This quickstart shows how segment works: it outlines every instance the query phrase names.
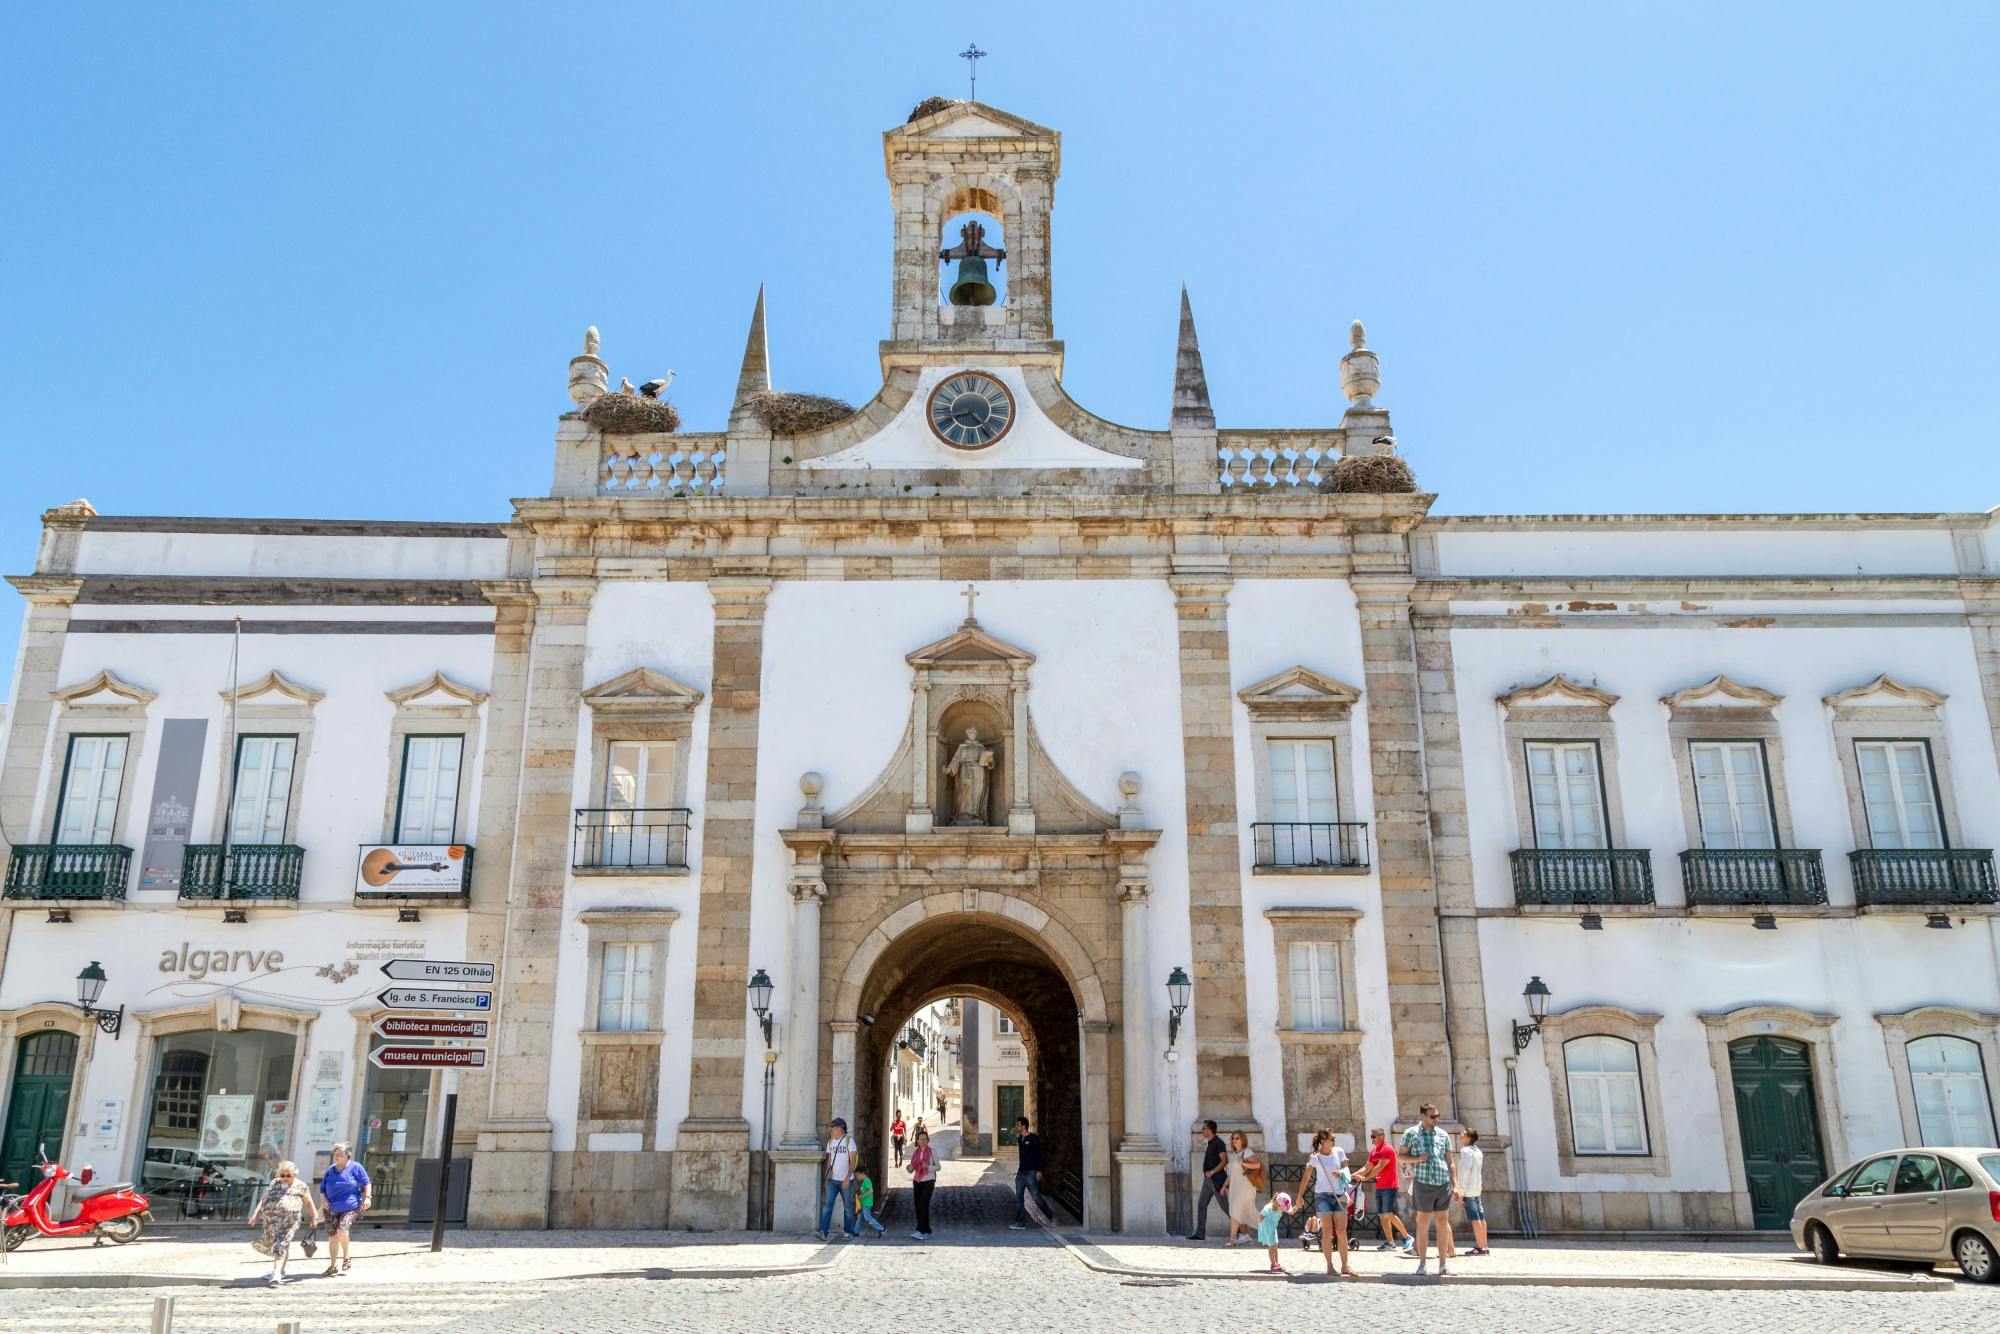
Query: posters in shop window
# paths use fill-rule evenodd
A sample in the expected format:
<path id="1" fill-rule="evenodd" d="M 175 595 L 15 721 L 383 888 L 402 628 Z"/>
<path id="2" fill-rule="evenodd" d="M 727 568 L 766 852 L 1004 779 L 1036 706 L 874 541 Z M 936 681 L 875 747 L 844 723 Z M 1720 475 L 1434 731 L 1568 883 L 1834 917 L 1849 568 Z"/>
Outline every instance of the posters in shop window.
<path id="1" fill-rule="evenodd" d="M 254 1095 L 217 1095 L 206 1096 L 203 1106 L 201 1152 L 210 1157 L 223 1160 L 243 1160 L 251 1147 L 249 1138 L 255 1100 Z"/>

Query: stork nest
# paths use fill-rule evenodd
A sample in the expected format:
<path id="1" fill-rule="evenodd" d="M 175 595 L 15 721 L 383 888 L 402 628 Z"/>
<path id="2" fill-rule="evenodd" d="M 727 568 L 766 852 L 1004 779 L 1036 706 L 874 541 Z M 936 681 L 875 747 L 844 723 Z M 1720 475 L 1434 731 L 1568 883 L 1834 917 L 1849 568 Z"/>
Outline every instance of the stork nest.
<path id="1" fill-rule="evenodd" d="M 937 113 L 957 104 L 958 100 L 939 96 L 932 96 L 917 104 L 906 120 L 906 124 Z"/>
<path id="2" fill-rule="evenodd" d="M 1414 493 L 1417 489 L 1413 471 L 1402 457 L 1387 453 L 1345 456 L 1336 461 L 1322 489 L 1332 493 L 1365 494 Z"/>
<path id="3" fill-rule="evenodd" d="M 681 416 L 671 403 L 619 392 L 604 393 L 590 403 L 583 413 L 583 418 L 590 426 L 606 434 L 674 433 L 681 427 Z"/>
<path id="4" fill-rule="evenodd" d="M 761 391 L 747 396 L 745 404 L 756 418 L 773 434 L 790 435 L 819 429 L 854 414 L 855 409 L 845 401 L 832 397 L 800 393 Z"/>

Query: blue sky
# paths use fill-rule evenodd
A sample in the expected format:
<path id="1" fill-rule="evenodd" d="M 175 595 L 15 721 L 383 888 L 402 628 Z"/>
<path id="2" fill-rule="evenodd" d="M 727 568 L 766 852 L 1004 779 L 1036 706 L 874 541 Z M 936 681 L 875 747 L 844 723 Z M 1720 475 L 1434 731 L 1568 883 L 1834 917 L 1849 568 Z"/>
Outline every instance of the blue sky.
<path id="1" fill-rule="evenodd" d="M 1226 426 L 1333 422 L 1347 321 L 1365 318 L 1403 448 L 1443 512 L 1984 509 L 2000 502 L 2000 259 L 1997 255 L 2000 5 L 1430 5 L 1076 4 L 1052 5 L 6 5 L 0 26 L 0 570 L 31 568 L 42 508 L 84 495 L 103 512 L 500 520 L 512 497 L 546 490 L 566 361 L 595 322 L 616 376 L 678 370 L 672 397 L 696 429 L 722 423 L 757 283 L 766 282 L 778 386 L 866 400 L 888 314 L 890 218 L 878 136 L 927 94 L 964 95 L 966 40 L 983 46 L 980 99 L 1065 132 L 1054 222 L 1056 318 L 1072 394 L 1106 418 L 1157 428 L 1168 413 L 1178 284 L 1192 290 L 1216 411 Z M 0 651 L 11 668 L 20 602 L 0 599 Z"/>

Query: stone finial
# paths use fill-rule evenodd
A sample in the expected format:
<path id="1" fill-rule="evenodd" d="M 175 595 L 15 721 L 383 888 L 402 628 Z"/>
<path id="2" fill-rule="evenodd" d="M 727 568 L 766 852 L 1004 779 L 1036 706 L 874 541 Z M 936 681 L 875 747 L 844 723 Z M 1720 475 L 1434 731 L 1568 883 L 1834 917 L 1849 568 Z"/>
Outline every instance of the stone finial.
<path id="1" fill-rule="evenodd" d="M 822 775 L 813 771 L 807 771 L 799 777 L 799 786 L 805 802 L 796 819 L 796 827 L 803 829 L 824 827 L 824 813 L 819 800 L 823 787 Z"/>
<path id="2" fill-rule="evenodd" d="M 1361 321 L 1355 320 L 1349 333 L 1352 349 L 1340 361 L 1341 389 L 1355 411 L 1377 411 L 1372 398 L 1380 389 L 1379 358 L 1365 346 L 1365 333 Z"/>
<path id="3" fill-rule="evenodd" d="M 1142 778 L 1137 772 L 1128 770 L 1121 774 L 1118 784 L 1123 801 L 1117 813 L 1118 823 L 1121 828 L 1139 828 L 1144 826 L 1144 817 L 1137 800 L 1142 789 Z"/>
<path id="4" fill-rule="evenodd" d="M 767 342 L 764 286 L 760 283 L 740 370 L 733 406 L 734 411 L 742 409 L 752 394 L 768 392 L 773 388 Z"/>
<path id="5" fill-rule="evenodd" d="M 598 355 L 600 344 L 599 332 L 595 325 L 585 330 L 582 354 L 571 359 L 569 366 L 568 393 L 577 408 L 585 408 L 606 393 L 608 384 L 608 366 Z"/>
<path id="6" fill-rule="evenodd" d="M 79 498 L 70 502 L 54 507 L 47 512 L 49 516 L 74 517 L 94 517 L 98 512 L 87 498 Z"/>
<path id="7" fill-rule="evenodd" d="M 799 783 L 800 790 L 810 803 L 817 804 L 817 800 L 823 790 L 823 777 L 815 771 L 807 771 L 800 776 Z"/>
<path id="8" fill-rule="evenodd" d="M 1128 770 L 1121 775 L 1119 781 L 1119 790 L 1130 804 L 1142 791 L 1142 778 L 1137 772 Z"/>
<path id="9" fill-rule="evenodd" d="M 1187 289 L 1182 285 L 1175 374 L 1169 429 L 1214 430 L 1216 423 L 1211 404 Z"/>

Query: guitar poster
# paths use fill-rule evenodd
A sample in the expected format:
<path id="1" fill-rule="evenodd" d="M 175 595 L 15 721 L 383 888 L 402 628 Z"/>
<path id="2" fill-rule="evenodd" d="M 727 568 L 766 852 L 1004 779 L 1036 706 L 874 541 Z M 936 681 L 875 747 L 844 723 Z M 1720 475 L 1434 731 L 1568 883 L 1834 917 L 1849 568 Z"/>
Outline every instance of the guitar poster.
<path id="1" fill-rule="evenodd" d="M 467 892 L 471 850 L 466 845 L 362 845 L 357 872 L 356 894 L 365 897 L 460 896 Z"/>

